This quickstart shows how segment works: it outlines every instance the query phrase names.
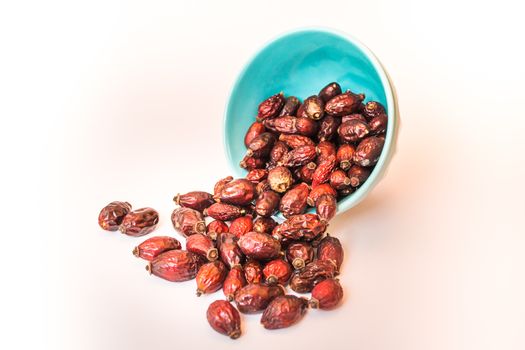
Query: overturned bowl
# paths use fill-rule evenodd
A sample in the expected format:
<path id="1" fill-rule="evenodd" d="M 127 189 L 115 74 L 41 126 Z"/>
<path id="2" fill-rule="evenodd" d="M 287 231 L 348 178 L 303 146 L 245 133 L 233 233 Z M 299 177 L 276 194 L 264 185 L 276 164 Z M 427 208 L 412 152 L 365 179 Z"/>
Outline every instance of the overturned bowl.
<path id="1" fill-rule="evenodd" d="M 365 183 L 353 193 L 339 200 L 338 205 L 338 213 L 346 211 L 359 203 L 373 188 L 383 176 L 394 153 L 399 120 L 394 89 L 384 68 L 371 51 L 355 39 L 345 34 L 325 29 L 307 29 L 287 33 L 275 39 L 263 47 L 247 64 L 241 72 L 234 85 L 227 104 L 224 120 L 224 145 L 227 158 L 234 176 L 243 177 L 248 173 L 238 165 L 246 153 L 244 137 L 248 128 L 255 120 L 259 103 L 268 97 L 281 91 L 287 96 L 293 95 L 303 99 L 318 92 L 327 84 L 334 81 L 338 82 L 344 90 L 349 89 L 356 93 L 365 93 L 365 102 L 372 100 L 380 102 L 385 106 L 388 116 L 388 123 L 383 151 L 373 171 Z"/>

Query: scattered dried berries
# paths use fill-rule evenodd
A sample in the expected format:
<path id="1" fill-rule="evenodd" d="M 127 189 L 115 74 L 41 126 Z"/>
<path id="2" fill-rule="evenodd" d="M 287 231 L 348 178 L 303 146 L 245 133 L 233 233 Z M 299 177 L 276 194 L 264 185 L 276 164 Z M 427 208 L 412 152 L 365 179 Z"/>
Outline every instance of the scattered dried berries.
<path id="1" fill-rule="evenodd" d="M 203 234 L 206 233 L 206 225 L 204 219 L 204 217 L 202 213 L 194 209 L 182 207 L 179 207 L 174 210 L 171 217 L 172 223 L 175 229 L 181 233 L 186 237 L 195 234 L 199 233 Z"/>
<path id="2" fill-rule="evenodd" d="M 260 263 L 256 260 L 250 259 L 245 263 L 243 268 L 244 270 L 245 278 L 248 284 L 253 284 L 262 283 L 263 279 L 263 275 L 262 271 L 263 269 Z"/>
<path id="3" fill-rule="evenodd" d="M 181 243 L 176 239 L 172 237 L 164 236 L 155 236 L 157 237 L 152 237 L 146 240 L 137 246 L 133 250 L 133 254 L 137 257 L 150 261 L 159 255 L 167 251 L 177 249 L 181 249 Z"/>
<path id="4" fill-rule="evenodd" d="M 218 300 L 211 303 L 207 310 L 207 319 L 209 324 L 215 331 L 228 336 L 232 339 L 236 339 L 240 337 L 241 333 L 241 324 L 239 312 L 227 301 L 222 300 Z"/>
<path id="5" fill-rule="evenodd" d="M 263 311 L 274 298 L 284 295 L 284 288 L 279 285 L 251 284 L 249 284 L 238 290 L 234 298 L 237 307 L 240 312 L 247 314 L 257 313 Z"/>
<path id="6" fill-rule="evenodd" d="M 226 297 L 229 301 L 232 301 L 234 297 L 236 292 L 247 284 L 243 269 L 240 265 L 236 265 L 231 268 L 228 273 L 223 283 L 223 292 Z"/>
<path id="7" fill-rule="evenodd" d="M 232 221 L 229 230 L 229 232 L 234 234 L 238 237 L 240 237 L 245 234 L 253 230 L 253 218 L 250 216 L 243 216 L 238 218 L 237 218 Z"/>
<path id="8" fill-rule="evenodd" d="M 170 250 L 156 257 L 146 266 L 146 270 L 158 277 L 174 282 L 180 282 L 189 280 L 195 278 L 200 268 L 204 263 L 204 259 L 198 255 L 185 250 Z"/>
<path id="9" fill-rule="evenodd" d="M 286 250 L 286 259 L 292 264 L 295 269 L 301 269 L 304 267 L 314 259 L 314 250 L 310 243 L 298 241 L 290 244 Z"/>
<path id="10" fill-rule="evenodd" d="M 119 226 L 119 230 L 123 233 L 127 235 L 137 237 L 145 235 L 151 232 L 155 229 L 157 224 L 159 220 L 159 216 L 157 211 L 151 208 L 141 208 L 130 212 L 126 215 Z"/>
<path id="11" fill-rule="evenodd" d="M 343 297 L 343 290 L 338 280 L 337 279 L 329 278 L 322 281 L 317 284 L 312 290 L 312 297 L 309 302 L 310 307 L 317 309 L 326 310 L 331 310 L 335 308 L 341 301 Z"/>
<path id="12" fill-rule="evenodd" d="M 201 266 L 196 276 L 197 290 L 196 294 L 199 296 L 203 294 L 213 293 L 217 291 L 221 288 L 226 277 L 228 273 L 227 269 L 223 262 L 219 260 L 207 263 Z"/>
<path id="13" fill-rule="evenodd" d="M 98 218 L 98 222 L 101 228 L 105 230 L 112 231 L 118 230 L 124 218 L 131 210 L 131 205 L 127 202 L 114 201 L 110 203 L 102 209 L 100 213 Z"/>
<path id="14" fill-rule="evenodd" d="M 215 244 L 211 238 L 205 235 L 201 234 L 193 234 L 195 235 L 188 236 L 186 240 L 186 249 L 191 252 L 198 254 L 210 261 L 216 261 L 219 255 L 216 247 L 215 249 Z"/>
<path id="15" fill-rule="evenodd" d="M 248 257 L 253 259 L 262 260 L 270 260 L 275 258 L 279 255 L 281 250 L 281 246 L 279 242 L 270 235 L 265 233 L 250 232 L 240 237 L 237 243 L 244 254 Z"/>
<path id="16" fill-rule="evenodd" d="M 278 283 L 282 285 L 286 285 L 291 276 L 293 272 L 292 268 L 288 262 L 282 259 L 276 259 L 268 262 L 265 266 L 263 270 L 263 274 L 265 278 L 266 284 L 276 284 Z"/>
<path id="17" fill-rule="evenodd" d="M 279 329 L 288 327 L 293 325 L 302 319 L 307 310 L 308 302 L 305 298 L 298 297 L 293 295 L 287 295 L 283 296 L 280 296 L 273 299 L 263 313 L 261 320 L 261 324 L 267 329 Z"/>
<path id="18" fill-rule="evenodd" d="M 315 285 L 325 279 L 329 278 L 333 278 L 337 274 L 336 267 L 331 261 L 321 260 L 315 260 L 307 265 L 302 269 L 295 272 L 290 281 L 290 285 L 291 289 L 298 293 L 304 293 L 311 292 Z"/>
<path id="19" fill-rule="evenodd" d="M 343 262 L 344 256 L 344 252 L 341 244 L 339 239 L 335 237 L 328 235 L 322 239 L 317 248 L 317 259 L 320 260 L 329 261 L 333 263 L 338 272 Z"/>
<path id="20" fill-rule="evenodd" d="M 184 194 L 177 194 L 174 198 L 174 202 L 180 206 L 190 208 L 202 212 L 206 208 L 213 204 L 215 202 L 212 195 L 206 192 L 200 191 L 194 191 Z"/>

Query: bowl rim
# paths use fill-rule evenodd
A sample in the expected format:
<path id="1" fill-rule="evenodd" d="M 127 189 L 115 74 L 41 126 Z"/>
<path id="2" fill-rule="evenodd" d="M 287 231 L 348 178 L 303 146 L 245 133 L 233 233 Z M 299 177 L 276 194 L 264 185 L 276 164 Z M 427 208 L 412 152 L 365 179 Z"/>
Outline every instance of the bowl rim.
<path id="1" fill-rule="evenodd" d="M 223 149 L 227 159 L 228 165 L 234 175 L 240 175 L 240 169 L 237 163 L 233 158 L 227 140 L 227 118 L 230 107 L 232 95 L 237 90 L 240 83 L 249 67 L 254 60 L 273 43 L 286 37 L 300 33 L 323 33 L 334 35 L 355 45 L 368 59 L 376 71 L 380 79 L 384 91 L 387 104 L 387 110 L 388 122 L 383 149 L 379 159 L 368 179 L 354 192 L 338 202 L 337 215 L 359 204 L 372 190 L 382 178 L 385 174 L 388 166 L 395 152 L 399 123 L 398 107 L 396 94 L 394 86 L 384 66 L 373 52 L 364 44 L 352 35 L 337 29 L 319 26 L 300 27 L 286 31 L 272 37 L 268 40 L 254 52 L 244 64 L 237 76 L 227 96 L 223 118 Z"/>

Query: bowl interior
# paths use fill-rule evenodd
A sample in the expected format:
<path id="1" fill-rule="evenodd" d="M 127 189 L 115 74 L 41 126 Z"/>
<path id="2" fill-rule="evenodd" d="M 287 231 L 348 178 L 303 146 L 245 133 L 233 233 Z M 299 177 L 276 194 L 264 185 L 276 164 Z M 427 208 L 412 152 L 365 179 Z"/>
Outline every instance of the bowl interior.
<path id="1" fill-rule="evenodd" d="M 281 91 L 287 96 L 294 95 L 302 100 L 311 95 L 317 94 L 322 87 L 333 81 L 337 81 L 344 90 L 349 89 L 357 93 L 365 93 L 366 101 L 373 100 L 378 101 L 384 105 L 389 114 L 389 124 L 383 152 L 379 161 L 367 182 L 356 191 L 339 202 L 338 212 L 346 210 L 359 202 L 375 183 L 381 170 L 386 164 L 395 124 L 395 110 L 392 90 L 383 68 L 369 51 L 356 41 L 345 36 L 324 30 L 303 30 L 284 35 L 268 44 L 247 64 L 233 87 L 226 110 L 224 130 L 225 150 L 234 175 L 238 177 L 245 177 L 246 171 L 238 166 L 246 151 L 243 140 L 246 130 L 255 120 L 259 103 L 268 97 Z"/>

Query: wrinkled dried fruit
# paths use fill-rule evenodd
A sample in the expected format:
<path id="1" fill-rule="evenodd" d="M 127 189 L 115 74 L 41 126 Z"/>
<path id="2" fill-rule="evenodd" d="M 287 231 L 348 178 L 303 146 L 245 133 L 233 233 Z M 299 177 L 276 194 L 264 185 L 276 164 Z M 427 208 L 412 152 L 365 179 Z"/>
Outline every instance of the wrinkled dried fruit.
<path id="1" fill-rule="evenodd" d="M 388 121 L 388 118 L 386 114 L 381 114 L 377 116 L 370 120 L 369 125 L 369 126 L 371 133 L 375 135 L 380 134 L 386 132 L 387 125 Z"/>
<path id="2" fill-rule="evenodd" d="M 223 292 L 226 297 L 229 301 L 232 301 L 234 297 L 236 292 L 247 284 L 242 267 L 237 265 L 231 268 L 226 277 L 223 283 Z"/>
<path id="3" fill-rule="evenodd" d="M 317 134 L 319 141 L 329 141 L 336 135 L 338 127 L 341 123 L 341 118 L 336 117 L 328 115 L 322 119 L 320 126 L 318 134 Z"/>
<path id="4" fill-rule="evenodd" d="M 290 285 L 291 289 L 298 293 L 306 293 L 312 291 L 315 285 L 325 279 L 335 277 L 336 273 L 337 273 L 335 265 L 332 262 L 323 260 L 316 260 L 307 265 L 301 270 L 296 270 L 290 281 Z"/>
<path id="5" fill-rule="evenodd" d="M 316 151 L 318 155 L 317 158 L 317 163 L 318 165 L 322 162 L 332 157 L 336 157 L 336 147 L 333 143 L 326 141 L 321 141 L 317 146 Z"/>
<path id="6" fill-rule="evenodd" d="M 367 136 L 370 132 L 369 128 L 367 124 L 358 120 L 351 120 L 346 122 L 342 123 L 338 129 L 338 133 L 343 140 L 347 142 L 352 142 L 350 143 L 356 142 L 362 139 Z"/>
<path id="7" fill-rule="evenodd" d="M 306 183 L 310 184 L 312 181 L 313 174 L 317 166 L 318 165 L 314 162 L 310 162 L 310 163 L 304 165 L 296 169 L 296 170 L 295 174 L 298 179 Z"/>
<path id="8" fill-rule="evenodd" d="M 212 195 L 209 193 L 201 191 L 194 191 L 184 194 L 177 194 L 174 198 L 175 203 L 180 206 L 190 208 L 202 212 L 206 208 L 213 204 L 215 202 Z"/>
<path id="9" fill-rule="evenodd" d="M 338 169 L 333 171 L 330 175 L 329 184 L 335 189 L 339 191 L 349 187 L 351 183 L 351 180 L 343 170 Z"/>
<path id="10" fill-rule="evenodd" d="M 350 114 L 355 112 L 358 108 L 360 104 L 364 99 L 364 95 L 362 94 L 356 95 L 349 91 L 344 93 L 336 96 L 331 99 L 326 103 L 325 108 L 325 112 L 330 115 L 337 116 L 341 116 Z"/>
<path id="11" fill-rule="evenodd" d="M 372 166 L 376 164 L 381 154 L 382 149 L 384 144 L 384 140 L 374 136 L 371 136 L 361 141 L 358 146 L 354 155 L 353 161 L 357 164 L 364 167 L 368 167 Z"/>
<path id="12" fill-rule="evenodd" d="M 276 138 L 274 134 L 266 132 L 258 136 L 253 139 L 248 146 L 247 156 L 260 158 L 268 156 L 276 140 Z"/>
<path id="13" fill-rule="evenodd" d="M 279 93 L 268 98 L 259 105 L 258 110 L 257 121 L 261 121 L 270 118 L 276 117 L 279 113 L 284 105 L 285 101 L 283 94 Z"/>
<path id="14" fill-rule="evenodd" d="M 284 287 L 277 285 L 273 285 L 269 286 L 264 284 L 249 284 L 239 290 L 238 290 L 234 298 L 239 311 L 243 313 L 250 314 L 260 312 L 267 308 L 268 304 L 276 297 L 284 295 Z"/>
<path id="15" fill-rule="evenodd" d="M 294 242 L 289 245 L 286 250 L 286 257 L 289 262 L 293 265 L 295 269 L 301 269 L 304 267 L 314 259 L 314 249 L 309 243 L 305 242 Z"/>
<path id="16" fill-rule="evenodd" d="M 322 239 L 317 249 L 317 259 L 332 262 L 335 266 L 338 272 L 343 262 L 344 256 L 344 252 L 341 244 L 338 238 L 328 235 Z"/>
<path id="17" fill-rule="evenodd" d="M 273 230 L 277 225 L 277 222 L 273 219 L 269 217 L 259 217 L 254 221 L 253 226 L 253 231 L 261 233 L 264 233 L 271 234 Z"/>
<path id="18" fill-rule="evenodd" d="M 306 210 L 307 204 L 307 200 L 309 193 L 309 187 L 306 183 L 301 183 L 286 192 L 281 199 L 279 209 L 283 215 L 287 218 L 293 215 L 302 214 Z"/>
<path id="19" fill-rule="evenodd" d="M 263 270 L 263 274 L 265 278 L 266 283 L 270 284 L 277 284 L 286 285 L 292 274 L 293 270 L 291 266 L 288 262 L 284 260 L 279 258 L 268 262 L 265 266 Z"/>
<path id="20" fill-rule="evenodd" d="M 252 182 L 253 183 L 258 183 L 266 178 L 268 174 L 268 170 L 264 169 L 253 169 L 246 175 L 246 179 Z"/>
<path id="21" fill-rule="evenodd" d="M 313 136 L 317 133 L 318 127 L 316 121 L 306 117 L 283 116 L 272 119 L 266 120 L 264 122 L 265 127 L 273 131 L 281 133 L 292 134 L 298 134 L 306 136 Z"/>
<path id="22" fill-rule="evenodd" d="M 370 101 L 365 104 L 365 105 L 362 111 L 363 115 L 368 119 L 366 120 L 371 120 L 379 115 L 384 114 L 386 114 L 385 107 L 378 102 L 374 101 Z"/>
<path id="23" fill-rule="evenodd" d="M 246 179 L 236 179 L 224 185 L 221 191 L 216 199 L 221 202 L 230 204 L 235 205 L 243 206 L 251 203 L 255 197 L 256 193 L 255 186 L 252 182 Z"/>
<path id="24" fill-rule="evenodd" d="M 146 240 L 137 246 L 133 250 L 133 254 L 137 257 L 150 261 L 159 255 L 165 252 L 170 250 L 181 249 L 181 243 L 176 239 L 172 237 L 164 236 L 155 236 L 157 237 L 152 237 Z"/>
<path id="25" fill-rule="evenodd" d="M 241 216 L 245 215 L 246 213 L 245 209 L 239 207 L 234 205 L 222 203 L 216 203 L 204 210 L 204 215 L 209 216 L 217 220 L 226 221 L 232 220 Z"/>
<path id="26" fill-rule="evenodd" d="M 263 124 L 262 122 L 257 122 L 256 120 L 248 129 L 248 130 L 245 135 L 244 141 L 246 148 L 250 144 L 253 139 L 266 131 L 266 129 Z"/>
<path id="27" fill-rule="evenodd" d="M 301 135 L 294 135 L 282 134 L 279 136 L 279 140 L 283 142 L 289 147 L 293 149 L 296 148 L 307 145 L 314 146 L 315 146 L 315 143 L 309 137 Z"/>
<path id="28" fill-rule="evenodd" d="M 261 158 L 260 158 L 245 156 L 241 161 L 239 164 L 242 168 L 247 170 L 250 171 L 254 169 L 263 168 L 265 165 L 265 160 Z"/>
<path id="29" fill-rule="evenodd" d="M 228 273 L 227 269 L 223 262 L 219 260 L 207 263 L 201 266 L 196 276 L 197 290 L 196 292 L 197 296 L 204 294 L 214 293 L 220 289 Z"/>
<path id="30" fill-rule="evenodd" d="M 241 250 L 247 257 L 258 260 L 270 260 L 275 258 L 279 256 L 281 247 L 280 243 L 271 236 L 267 234 L 263 233 L 254 232 L 250 232 L 239 238 L 238 243 Z"/>
<path id="31" fill-rule="evenodd" d="M 101 210 L 98 217 L 98 222 L 101 228 L 105 230 L 112 231 L 117 231 L 125 216 L 131 211 L 131 205 L 127 202 L 114 201 L 110 203 Z"/>
<path id="32" fill-rule="evenodd" d="M 236 235 L 238 237 L 240 237 L 245 234 L 251 231 L 252 231 L 253 225 L 253 218 L 250 216 L 242 216 L 232 221 L 230 225 L 229 232 Z"/>
<path id="33" fill-rule="evenodd" d="M 214 195 L 213 197 L 215 198 L 219 196 L 222 190 L 225 185 L 233 180 L 233 178 L 232 176 L 228 176 L 224 178 L 219 180 L 214 186 Z"/>
<path id="34" fill-rule="evenodd" d="M 352 160 L 355 153 L 355 147 L 349 144 L 342 144 L 338 149 L 336 154 L 337 160 L 338 163 L 340 168 L 344 170 L 348 170 L 352 164 Z"/>
<path id="35" fill-rule="evenodd" d="M 151 232 L 155 229 L 158 222 L 159 218 L 158 212 L 151 208 L 141 208 L 130 212 L 126 215 L 119 226 L 119 230 L 123 233 L 127 235 L 137 237 L 145 235 Z"/>
<path id="36" fill-rule="evenodd" d="M 337 191 L 333 188 L 332 188 L 330 184 L 326 183 L 318 186 L 317 186 L 311 190 L 307 200 L 308 205 L 314 207 L 317 200 L 321 195 L 326 194 L 330 194 L 334 196 L 338 195 L 337 194 Z"/>
<path id="37" fill-rule="evenodd" d="M 322 89 L 321 90 L 318 95 L 325 103 L 327 102 L 336 96 L 340 95 L 342 92 L 341 86 L 336 82 L 332 82 L 327 85 Z"/>
<path id="38" fill-rule="evenodd" d="M 235 235 L 230 233 L 222 233 L 218 238 L 218 242 L 217 244 L 221 260 L 230 268 L 238 265 L 242 265 L 245 259 L 245 257 L 237 243 L 237 239 Z"/>
<path id="39" fill-rule="evenodd" d="M 327 221 L 331 220 L 335 215 L 337 211 L 337 201 L 336 197 L 331 195 L 326 194 L 319 197 L 316 202 L 316 212 L 320 219 Z"/>
<path id="40" fill-rule="evenodd" d="M 272 190 L 269 182 L 267 179 L 260 182 L 256 185 L 256 192 L 259 197 L 262 193 Z"/>
<path id="41" fill-rule="evenodd" d="M 338 280 L 331 278 L 320 282 L 312 289 L 312 297 L 309 302 L 310 307 L 317 309 L 326 310 L 331 310 L 335 308 L 341 301 L 343 297 L 343 290 Z"/>
<path id="42" fill-rule="evenodd" d="M 321 184 L 322 184 L 330 180 L 330 175 L 336 166 L 336 156 L 332 155 L 319 163 L 312 177 L 312 187 L 314 188 Z"/>
<path id="43" fill-rule="evenodd" d="M 195 234 L 188 237 L 186 241 L 186 249 L 189 251 L 204 257 L 209 261 L 213 261 L 217 260 L 218 256 L 218 251 L 215 247 L 213 240 L 209 237 L 202 234 Z"/>
<path id="44" fill-rule="evenodd" d="M 230 230 L 229 229 L 228 225 L 224 222 L 220 220 L 212 220 L 207 226 L 207 234 L 212 240 L 216 240 L 218 235 L 221 233 L 227 232 Z"/>
<path id="45" fill-rule="evenodd" d="M 275 192 L 271 190 L 261 193 L 255 203 L 255 212 L 259 215 L 265 217 L 269 217 L 273 215 L 276 211 L 279 205 L 280 200 L 280 196 Z"/>
<path id="46" fill-rule="evenodd" d="M 146 270 L 154 275 L 172 282 L 181 282 L 195 278 L 199 269 L 204 264 L 204 259 L 198 255 L 185 250 L 171 250 L 161 254 L 155 258 L 146 266 Z"/>
<path id="47" fill-rule="evenodd" d="M 263 269 L 261 265 L 258 261 L 251 259 L 245 263 L 243 268 L 244 270 L 244 275 L 247 282 L 247 284 L 253 284 L 262 283 L 263 278 L 262 269 Z"/>
<path id="48" fill-rule="evenodd" d="M 289 150 L 288 146 L 283 142 L 281 141 L 276 141 L 270 153 L 270 159 L 269 163 L 273 165 L 276 165 L 280 160 Z"/>
<path id="49" fill-rule="evenodd" d="M 295 324 L 301 320 L 306 312 L 308 307 L 308 303 L 307 299 L 291 295 L 290 295 L 276 297 L 268 306 L 263 313 L 261 320 L 261 324 L 267 329 L 280 329 L 289 327 Z"/>
<path id="50" fill-rule="evenodd" d="M 176 230 L 180 232 L 186 237 L 197 233 L 206 234 L 206 226 L 203 214 L 196 210 L 189 208 L 180 207 L 175 209 L 172 213 L 171 219 L 173 225 Z"/>
<path id="51" fill-rule="evenodd" d="M 364 123 L 368 122 L 367 121 L 365 117 L 361 114 L 357 113 L 352 114 L 346 115 L 341 118 L 341 122 L 344 123 L 351 120 L 358 120 Z"/>
<path id="52" fill-rule="evenodd" d="M 279 116 L 285 116 L 289 115 L 292 116 L 296 113 L 298 109 L 301 104 L 300 100 L 296 97 L 294 96 L 290 96 L 286 98 L 285 103 L 282 109 L 279 114 Z"/>
<path id="53" fill-rule="evenodd" d="M 303 106 L 304 116 L 314 120 L 318 120 L 322 118 L 324 114 L 324 103 L 322 99 L 317 95 L 313 95 L 304 100 Z"/>
<path id="54" fill-rule="evenodd" d="M 270 170 L 268 176 L 268 181 L 270 186 L 272 190 L 279 193 L 283 193 L 287 191 L 293 183 L 293 177 L 289 169 L 283 166 L 279 166 Z"/>
<path id="55" fill-rule="evenodd" d="M 353 165 L 348 171 L 348 177 L 350 178 L 350 182 L 352 187 L 357 187 L 364 183 L 368 178 L 371 173 L 371 172 L 370 168 L 360 167 L 362 166 L 357 165 Z"/>
<path id="56" fill-rule="evenodd" d="M 315 159 L 317 155 L 316 147 L 311 145 L 306 145 L 293 149 L 283 156 L 278 163 L 279 166 L 291 167 L 295 167 L 304 165 Z"/>
<path id="57" fill-rule="evenodd" d="M 316 214 L 303 214 L 292 216 L 275 228 L 272 234 L 274 237 L 289 238 L 287 239 L 297 240 L 304 239 L 302 240 L 310 241 L 314 239 L 325 232 L 328 225 L 325 221 L 321 220 Z"/>
<path id="58" fill-rule="evenodd" d="M 209 324 L 215 331 L 228 336 L 232 339 L 236 339 L 240 337 L 241 333 L 240 324 L 241 324 L 239 312 L 227 301 L 221 300 L 217 300 L 210 304 L 207 310 L 207 319 Z"/>

